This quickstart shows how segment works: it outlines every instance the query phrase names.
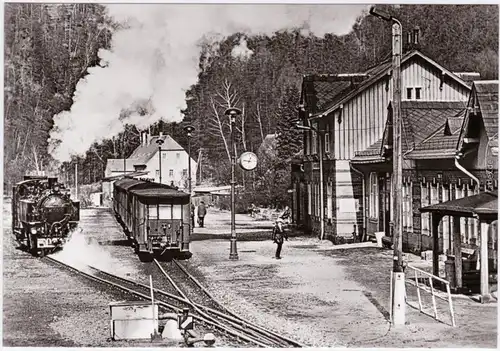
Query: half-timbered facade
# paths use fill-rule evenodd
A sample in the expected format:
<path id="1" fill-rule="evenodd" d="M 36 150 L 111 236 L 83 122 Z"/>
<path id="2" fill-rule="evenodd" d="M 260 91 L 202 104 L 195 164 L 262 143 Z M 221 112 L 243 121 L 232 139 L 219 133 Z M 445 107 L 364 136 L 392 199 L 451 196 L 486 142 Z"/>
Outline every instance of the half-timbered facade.
<path id="1" fill-rule="evenodd" d="M 304 174 L 302 187 L 306 189 L 307 210 L 302 224 L 317 234 L 320 227 L 320 206 L 324 205 L 325 236 L 334 238 L 343 237 L 361 236 L 365 228 L 363 214 L 366 208 L 364 180 L 364 175 L 350 165 L 350 160 L 354 157 L 356 152 L 364 150 L 381 140 L 386 125 L 387 111 L 392 95 L 391 60 L 387 60 L 361 74 L 315 75 L 303 77 L 300 118 L 306 124 L 318 130 L 306 132 L 304 136 Z M 458 76 L 415 49 L 403 55 L 401 62 L 402 101 L 466 101 L 470 88 L 468 84 Z M 323 188 L 324 204 L 320 204 L 319 165 L 319 147 L 323 150 L 324 181 Z M 301 188 L 298 183 L 294 188 Z"/>

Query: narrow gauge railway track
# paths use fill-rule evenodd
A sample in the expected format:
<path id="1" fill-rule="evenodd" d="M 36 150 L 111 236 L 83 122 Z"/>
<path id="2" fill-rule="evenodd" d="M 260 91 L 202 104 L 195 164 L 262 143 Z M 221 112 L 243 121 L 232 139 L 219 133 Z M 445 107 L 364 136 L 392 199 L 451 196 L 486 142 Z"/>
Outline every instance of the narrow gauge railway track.
<path id="1" fill-rule="evenodd" d="M 177 279 L 185 289 L 181 289 L 171 276 L 165 270 L 159 262 L 155 260 L 156 264 L 181 297 L 190 304 L 194 311 L 215 322 L 219 321 L 234 328 L 238 332 L 247 334 L 252 337 L 257 338 L 267 345 L 275 347 L 303 347 L 305 346 L 280 334 L 266 329 L 247 320 L 236 314 L 220 304 L 200 282 L 191 274 L 186 269 L 182 264 L 173 259 L 171 267 L 177 268 L 176 277 L 179 278 L 179 273 L 188 279 Z M 190 298 L 194 296 L 199 300 L 201 294 L 203 303 L 198 303 Z M 186 295 L 186 290 L 190 291 L 189 296 Z M 208 307 L 206 300 L 210 302 Z"/>
<path id="2" fill-rule="evenodd" d="M 103 271 L 91 266 L 86 266 L 91 273 L 85 272 L 68 264 L 49 256 L 42 257 L 42 259 L 58 265 L 75 273 L 90 279 L 118 289 L 146 300 L 150 300 L 150 286 L 123 278 Z M 273 346 L 234 330 L 218 322 L 214 322 L 213 318 L 207 318 L 203 316 L 192 313 L 192 317 L 203 325 L 210 329 L 217 329 L 224 334 L 231 336 L 241 342 L 250 343 L 262 347 L 269 347 Z M 181 306 L 192 305 L 189 301 L 164 291 L 157 289 L 153 289 L 155 301 L 159 305 L 160 309 L 178 313 L 183 311 Z M 197 307 L 200 309 L 205 307 L 201 305 Z M 173 299 L 174 304 L 170 303 Z"/>

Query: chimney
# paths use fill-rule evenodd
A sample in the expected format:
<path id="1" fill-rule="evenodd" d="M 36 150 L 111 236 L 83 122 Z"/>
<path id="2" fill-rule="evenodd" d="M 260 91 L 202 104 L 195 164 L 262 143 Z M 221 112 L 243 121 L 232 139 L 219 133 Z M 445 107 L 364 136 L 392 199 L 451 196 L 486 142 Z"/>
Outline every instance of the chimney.
<path id="1" fill-rule="evenodd" d="M 161 137 L 163 136 L 163 132 L 161 130 L 159 133 L 160 138 Z"/>
<path id="2" fill-rule="evenodd" d="M 407 32 L 406 49 L 408 51 L 416 49 L 419 50 L 420 48 L 420 28 L 419 26 L 415 26 L 412 30 Z"/>

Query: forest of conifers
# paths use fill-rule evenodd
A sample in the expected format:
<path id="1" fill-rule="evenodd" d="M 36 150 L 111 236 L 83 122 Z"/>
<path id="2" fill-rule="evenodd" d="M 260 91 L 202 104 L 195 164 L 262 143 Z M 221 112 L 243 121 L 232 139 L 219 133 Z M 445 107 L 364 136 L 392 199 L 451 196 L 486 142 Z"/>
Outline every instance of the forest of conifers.
<path id="1" fill-rule="evenodd" d="M 388 57 L 391 51 L 391 27 L 386 23 L 370 16 L 360 16 L 349 34 L 340 36 L 329 34 L 322 38 L 303 34 L 299 29 L 279 32 L 271 36 L 245 36 L 253 55 L 246 60 L 236 59 L 230 53 L 241 37 L 241 32 L 222 39 L 218 46 L 206 45 L 200 49 L 198 82 L 186 92 L 187 107 L 182 121 L 175 123 L 158 121 L 149 128 L 156 135 L 160 130 L 169 134 L 185 148 L 187 141 L 183 128 L 188 122 L 196 127 L 192 144 L 192 156 L 196 158 L 203 147 L 203 178 L 211 178 L 214 183 L 227 183 L 229 179 L 228 137 L 229 127 L 223 115 L 225 105 L 235 105 L 244 111 L 243 118 L 237 121 L 236 146 L 239 151 L 257 151 L 267 134 L 279 133 L 277 148 L 253 175 L 244 181 L 265 196 L 265 202 L 279 202 L 288 186 L 289 158 L 301 148 L 299 133 L 290 129 L 291 121 L 295 119 L 301 81 L 303 74 L 360 72 Z M 4 189 L 8 190 L 13 182 L 19 181 L 25 173 L 38 170 L 52 170 L 56 167 L 70 168 L 69 164 L 57 165 L 48 152 L 48 139 L 54 115 L 70 109 L 76 85 L 87 73 L 88 68 L 99 64 L 98 49 L 108 48 L 117 25 L 106 14 L 106 9 L 98 4 L 35 4 L 5 3 Z M 498 79 L 498 7 L 493 5 L 384 5 L 384 9 L 400 19 L 404 28 L 420 27 L 422 52 L 452 71 L 473 71 L 481 73 L 481 79 Z M 124 132 L 112 138 L 94 143 L 86 154 L 72 159 L 79 164 L 79 184 L 95 183 L 103 177 L 107 159 L 128 156 L 140 142 L 139 132 L 135 126 L 127 125 Z"/>

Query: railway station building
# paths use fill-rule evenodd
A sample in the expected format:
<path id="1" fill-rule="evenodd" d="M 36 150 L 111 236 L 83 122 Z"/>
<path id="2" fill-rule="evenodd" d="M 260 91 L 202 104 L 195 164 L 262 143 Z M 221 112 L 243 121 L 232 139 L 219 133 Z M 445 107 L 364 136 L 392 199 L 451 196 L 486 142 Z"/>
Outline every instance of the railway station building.
<path id="1" fill-rule="evenodd" d="M 304 131 L 302 163 L 295 162 L 292 166 L 293 208 L 294 221 L 316 235 L 320 234 L 320 221 L 324 221 L 324 238 L 331 240 L 335 243 L 353 240 L 367 235 L 370 227 L 367 218 L 373 218 L 373 225 L 390 228 L 390 203 L 369 207 L 370 198 L 365 173 L 350 161 L 381 146 L 384 133 L 389 133 L 387 128 L 392 96 L 392 60 L 388 59 L 362 73 L 307 75 L 303 77 L 300 102 L 299 117 L 303 124 L 310 126 L 319 132 Z M 409 115 L 413 116 L 413 110 L 421 107 L 432 114 L 426 117 L 435 122 L 427 129 L 428 133 L 441 126 L 448 117 L 452 117 L 465 109 L 472 85 L 471 80 L 480 78 L 477 73 L 453 73 L 418 50 L 412 50 L 403 54 L 401 61 L 402 103 L 407 108 Z M 320 186 L 320 160 L 323 167 L 323 186 Z M 377 173 L 390 180 L 384 167 Z M 320 218 L 320 206 L 324 207 L 324 218 Z M 324 203 L 320 203 L 320 192 L 322 188 Z M 438 109 L 428 109 L 433 104 L 440 105 Z M 419 134 L 417 142 L 421 142 L 424 135 Z M 389 189 L 386 184 L 379 192 Z M 408 128 L 414 128 L 413 124 L 408 123 Z M 419 121 L 419 113 L 414 117 Z M 412 133 L 413 129 L 405 132 Z"/>
<path id="2" fill-rule="evenodd" d="M 481 295 L 487 294 L 488 282 L 495 284 L 498 265 L 498 209 L 497 202 L 498 178 L 498 81 L 480 81 L 477 73 L 452 73 L 417 50 L 402 55 L 402 101 L 401 105 L 403 169 L 402 238 L 404 251 L 418 253 L 432 251 L 434 274 L 438 275 L 438 261 L 441 256 L 454 259 L 456 263 L 455 286 L 479 286 L 479 263 L 481 259 Z M 293 217 L 295 222 L 319 237 L 320 221 L 324 221 L 325 238 L 337 243 L 353 240 L 365 240 L 377 233 L 384 235 L 383 240 L 389 247 L 393 240 L 392 151 L 393 147 L 391 62 L 387 61 L 361 74 L 317 75 L 303 77 L 299 116 L 303 123 L 317 130 L 304 132 L 304 149 L 292 161 Z M 321 152 L 323 156 L 323 204 L 321 204 L 319 174 Z M 324 206 L 324 218 L 320 217 L 320 205 Z"/>

